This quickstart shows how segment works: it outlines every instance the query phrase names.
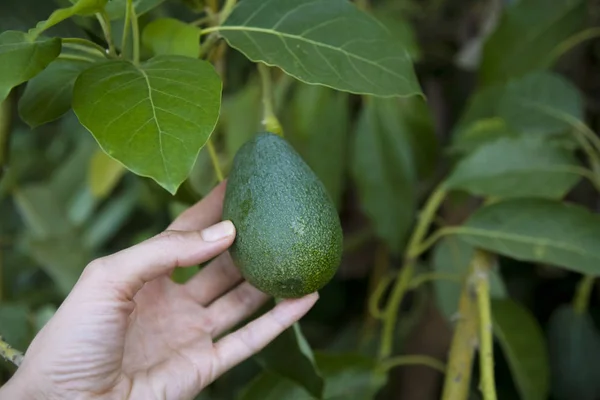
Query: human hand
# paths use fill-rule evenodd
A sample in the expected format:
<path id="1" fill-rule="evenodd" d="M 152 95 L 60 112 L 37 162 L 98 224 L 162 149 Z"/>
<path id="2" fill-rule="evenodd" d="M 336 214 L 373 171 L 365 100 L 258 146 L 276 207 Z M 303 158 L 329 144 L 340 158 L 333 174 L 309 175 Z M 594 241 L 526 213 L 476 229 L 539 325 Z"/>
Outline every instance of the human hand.
<path id="1" fill-rule="evenodd" d="M 261 349 L 308 312 L 319 296 L 315 293 L 298 299 L 283 301 L 265 314 L 236 331 L 220 337 L 256 311 L 269 297 L 243 280 L 226 251 L 235 238 L 235 228 L 230 221 L 220 222 L 225 186 L 223 182 L 204 199 L 181 214 L 164 233 L 118 253 L 94 261 L 87 266 L 71 292 L 53 317 L 33 340 L 18 371 L 0 391 L 0 399 L 191 399 L 223 373 Z M 185 284 L 177 284 L 169 278 L 174 268 L 196 265 L 216 257 Z"/>

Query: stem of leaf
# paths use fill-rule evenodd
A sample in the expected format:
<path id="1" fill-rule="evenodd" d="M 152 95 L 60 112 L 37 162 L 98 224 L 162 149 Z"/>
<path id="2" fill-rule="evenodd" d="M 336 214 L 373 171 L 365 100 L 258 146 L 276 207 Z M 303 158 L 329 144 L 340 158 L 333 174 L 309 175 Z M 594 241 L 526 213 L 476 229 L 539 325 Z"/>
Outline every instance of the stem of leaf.
<path id="1" fill-rule="evenodd" d="M 106 40 L 109 48 L 108 53 L 111 57 L 116 57 L 116 52 L 113 40 L 112 35 L 110 20 L 105 10 L 101 12 L 96 14 L 98 20 Z"/>
<path id="2" fill-rule="evenodd" d="M 85 46 L 77 44 L 67 43 L 63 43 L 63 48 L 68 48 L 68 49 L 80 51 L 89 55 L 97 58 L 101 57 L 102 58 L 106 58 L 106 55 L 104 53 L 100 53 L 94 48 L 92 48 Z"/>
<path id="3" fill-rule="evenodd" d="M 580 281 L 577 288 L 575 297 L 573 302 L 573 306 L 575 313 L 580 314 L 586 313 L 589 305 L 589 301 L 595 280 L 595 276 L 585 275 Z"/>
<path id="4" fill-rule="evenodd" d="M 134 64 L 138 65 L 140 61 L 140 44 L 138 18 L 135 8 L 130 0 L 130 7 L 129 5 L 130 12 L 130 16 L 132 27 L 133 54 L 133 60 Z"/>
<path id="5" fill-rule="evenodd" d="M 218 157 L 213 144 L 210 138 L 207 142 L 207 146 L 209 153 L 215 172 L 217 178 L 220 183 L 224 180 L 224 176 L 220 167 Z"/>
<path id="6" fill-rule="evenodd" d="M 381 362 L 378 369 L 384 372 L 396 367 L 400 366 L 413 365 L 422 365 L 427 366 L 440 372 L 445 374 L 446 368 L 443 362 L 435 358 L 429 356 L 423 355 L 404 355 L 391 358 Z"/>
<path id="7" fill-rule="evenodd" d="M 465 400 L 469 397 L 473 359 L 475 350 L 477 346 L 477 336 L 478 319 L 477 306 L 472 289 L 471 279 L 466 279 L 461 292 L 457 321 L 449 351 L 447 373 L 445 379 L 442 396 L 442 400 Z M 476 258 L 472 258 L 469 270 L 469 276 L 474 276 Z"/>
<path id="8" fill-rule="evenodd" d="M 274 112 L 272 80 L 269 68 L 265 64 L 258 62 L 257 67 L 260 75 L 262 87 L 263 117 L 262 122 L 266 130 L 281 136 L 284 136 L 282 127 Z"/>
<path id="9" fill-rule="evenodd" d="M 64 54 L 60 54 L 58 58 L 58 59 L 67 60 L 78 61 L 82 61 L 91 63 L 95 63 L 97 60 L 87 57 L 78 55 Z"/>
<path id="10" fill-rule="evenodd" d="M 581 43 L 587 40 L 595 38 L 600 36 L 600 28 L 594 27 L 580 32 L 570 37 L 561 43 L 557 46 L 549 53 L 548 58 L 548 67 L 552 66 L 552 63 L 561 57 L 566 53 Z"/>
<path id="11" fill-rule="evenodd" d="M 12 131 L 11 127 L 12 123 L 12 109 L 13 105 L 12 92 L 7 97 L 7 98 L 0 102 L 0 179 L 4 174 L 5 168 L 8 164 L 9 152 L 9 141 Z"/>
<path id="12" fill-rule="evenodd" d="M 491 256 L 485 252 L 477 250 L 474 256 L 475 264 L 474 283 L 477 296 L 477 300 L 479 316 L 479 333 L 480 347 L 479 351 L 481 376 L 480 389 L 482 392 L 484 400 L 497 400 L 495 384 L 493 344 L 493 328 L 491 316 L 490 291 L 489 284 L 489 272 L 492 267 Z"/>
<path id="13" fill-rule="evenodd" d="M 419 216 L 417 225 L 408 244 L 404 264 L 390 295 L 390 299 L 385 310 L 385 317 L 379 353 L 380 360 L 391 356 L 393 346 L 394 332 L 396 324 L 397 316 L 402 300 L 409 288 L 415 269 L 415 261 L 418 254 L 417 252 L 434 218 L 439 207 L 443 201 L 446 195 L 445 189 L 440 185 L 429 197 L 422 211 Z"/>
<path id="14" fill-rule="evenodd" d="M 93 49 L 97 50 L 103 57 L 106 57 L 107 50 L 101 46 L 89 40 L 81 38 L 62 38 L 63 45 L 78 45 L 79 48 L 84 47 L 88 50 Z"/>
<path id="15" fill-rule="evenodd" d="M 131 18 L 131 10 L 133 7 L 132 0 L 127 0 L 125 10 L 125 14 L 124 25 L 122 34 L 122 38 L 120 51 L 122 56 L 126 53 L 127 43 L 130 26 Z"/>
<path id="16" fill-rule="evenodd" d="M 24 356 L 23 353 L 13 348 L 0 336 L 0 356 L 6 360 L 12 363 L 16 366 L 19 367 L 21 364 Z"/>
<path id="17" fill-rule="evenodd" d="M 370 315 L 374 318 L 379 319 L 383 319 L 385 316 L 385 311 L 381 310 L 379 306 L 381 298 L 392 281 L 392 276 L 384 275 L 378 282 L 376 286 L 368 300 L 368 307 Z"/>
<path id="18" fill-rule="evenodd" d="M 226 0 L 222 10 L 221 11 L 219 17 L 219 24 L 223 24 L 229 16 L 233 10 L 237 2 L 237 0 Z"/>

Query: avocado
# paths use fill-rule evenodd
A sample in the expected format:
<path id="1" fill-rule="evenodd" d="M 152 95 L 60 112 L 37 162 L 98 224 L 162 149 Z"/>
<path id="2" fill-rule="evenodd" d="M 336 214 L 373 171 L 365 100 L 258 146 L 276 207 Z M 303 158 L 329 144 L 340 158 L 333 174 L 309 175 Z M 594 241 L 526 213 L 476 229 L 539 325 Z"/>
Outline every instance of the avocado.
<path id="1" fill-rule="evenodd" d="M 236 229 L 236 238 L 229 250 L 233 261 L 247 281 L 258 289 L 276 298 L 297 298 L 321 289 L 333 278 L 341 262 L 343 239 L 342 228 L 336 208 L 323 184 L 292 146 L 283 138 L 270 132 L 259 132 L 236 152 L 228 179 L 223 207 L 223 219 L 232 221 Z"/>

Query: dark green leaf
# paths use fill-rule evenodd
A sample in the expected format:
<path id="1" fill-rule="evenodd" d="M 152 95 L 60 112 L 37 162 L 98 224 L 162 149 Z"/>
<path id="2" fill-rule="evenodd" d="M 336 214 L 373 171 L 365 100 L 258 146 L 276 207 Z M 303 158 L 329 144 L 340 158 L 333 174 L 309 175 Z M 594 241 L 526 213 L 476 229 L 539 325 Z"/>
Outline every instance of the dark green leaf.
<path id="1" fill-rule="evenodd" d="M 325 399 L 330 400 L 357 400 L 374 399 L 379 390 L 384 386 L 387 380 L 386 372 L 377 369 L 377 361 L 361 354 L 349 353 L 332 354 L 324 353 L 316 353 L 316 361 L 326 381 L 325 395 Z"/>
<path id="2" fill-rule="evenodd" d="M 29 309 L 25 304 L 15 303 L 2 303 L 0 306 L 0 334 L 4 339 L 8 343 L 16 349 L 24 352 L 29 344 L 32 332 L 29 323 Z"/>
<path id="3" fill-rule="evenodd" d="M 126 8 L 127 0 L 112 0 L 108 2 L 106 7 L 106 11 L 110 19 L 114 20 L 124 18 L 126 12 Z M 140 16 L 157 7 L 161 5 L 166 0 L 133 0 L 133 4 L 137 15 Z"/>
<path id="4" fill-rule="evenodd" d="M 90 63 L 84 61 L 72 60 L 65 60 L 57 59 L 49 65 L 46 69 L 29 81 L 23 94 L 19 101 L 19 113 L 21 117 L 30 127 L 34 128 L 57 119 L 70 110 L 73 87 L 76 79 L 86 68 L 90 67 Z"/>
<path id="5" fill-rule="evenodd" d="M 521 136 L 516 138 L 503 138 L 482 145 L 458 163 L 446 181 L 447 187 L 454 189 L 464 190 L 476 195 L 506 198 L 523 197 L 562 198 L 582 177 L 573 172 L 578 163 L 574 156 L 568 151 L 547 141 L 544 137 L 536 136 Z"/>
<path id="6" fill-rule="evenodd" d="M 481 81 L 486 84 L 505 80 L 547 67 L 553 50 L 562 42 L 581 29 L 585 20 L 586 2 L 582 0 L 554 0 L 551 5 L 545 0 L 528 0 L 517 2 L 513 6 L 508 6 L 494 33 L 486 40 L 483 51 L 483 57 L 480 69 Z"/>
<path id="7" fill-rule="evenodd" d="M 433 284 L 438 309 L 445 315 L 448 320 L 452 320 L 455 316 L 458 310 L 460 296 L 464 280 L 467 276 L 469 270 L 469 266 L 474 253 L 474 248 L 462 240 L 458 237 L 446 237 L 436 244 L 433 251 L 432 265 L 435 272 L 447 276 L 451 276 L 459 279 L 436 279 Z M 497 269 L 494 269 L 490 275 L 490 288 L 492 297 L 497 298 L 505 298 L 507 295 L 504 283 Z"/>
<path id="8" fill-rule="evenodd" d="M 517 199 L 499 202 L 484 207 L 476 211 L 463 226 L 451 229 L 474 246 L 498 253 L 519 260 L 534 262 L 541 262 L 578 272 L 600 276 L 600 216 L 578 205 L 543 199 Z"/>
<path id="9" fill-rule="evenodd" d="M 315 362 L 313 353 L 309 345 L 301 332 L 299 324 L 297 323 L 290 328 L 286 330 L 260 352 L 255 357 L 264 368 L 292 381 L 304 388 L 316 398 L 321 398 L 324 387 L 324 382 L 322 377 Z"/>
<path id="10" fill-rule="evenodd" d="M 529 134 L 547 134 L 560 133 L 572 127 L 562 119 L 560 115 L 566 115 L 577 120 L 583 120 L 583 99 L 577 88 L 567 80 L 559 75 L 547 72 L 538 72 L 529 74 L 519 79 L 510 80 L 505 87 L 502 95 L 498 104 L 498 115 L 505 120 L 508 125 L 517 131 Z"/>
<path id="11" fill-rule="evenodd" d="M 514 381 L 523 400 L 546 400 L 548 395 L 550 382 L 549 360 L 544 335 L 538 323 L 532 314 L 519 304 L 509 299 L 492 301 L 492 313 L 494 329 L 494 333 L 499 342 L 508 361 Z"/>
<path id="12" fill-rule="evenodd" d="M 194 26 L 172 18 L 162 18 L 153 21 L 144 28 L 142 36 L 142 41 L 145 46 L 152 51 L 154 55 L 179 55 L 194 58 L 198 58 L 200 49 L 200 36 L 201 30 Z"/>
<path id="13" fill-rule="evenodd" d="M 37 238 L 47 238 L 53 236 L 66 234 L 70 229 L 69 225 L 65 224 L 66 216 L 66 212 L 53 191 L 47 186 L 39 184 L 25 186 L 15 191 L 14 195 L 14 199 L 20 213 L 28 229 L 29 234 Z"/>
<path id="14" fill-rule="evenodd" d="M 324 400 L 365 400 L 374 399 L 376 394 L 386 383 L 386 373 L 376 370 L 376 361 L 358 354 L 316 354 L 317 363 L 322 370 L 326 381 Z M 266 371 L 253 381 L 244 389 L 240 398 L 242 400 L 252 400 L 256 399 L 267 400 L 308 400 L 314 398 L 300 386 L 291 381 L 280 376 L 275 373 Z"/>
<path id="15" fill-rule="evenodd" d="M 190 172 L 201 148 L 204 146 L 215 126 L 219 115 L 222 82 L 211 64 L 201 60 L 178 56 L 158 56 L 138 66 L 126 61 L 110 61 L 94 66 L 80 75 L 75 84 L 73 100 L 73 108 L 80 121 L 94 136 L 104 151 L 119 161 L 136 174 L 152 178 L 173 195 Z"/>
<path id="16" fill-rule="evenodd" d="M 7 31 L 0 34 L 0 101 L 3 101 L 8 95 L 12 88 L 34 77 L 42 71 L 60 54 L 61 48 L 61 42 L 59 38 L 42 38 L 32 39 L 22 32 L 14 31 Z"/>
<path id="17" fill-rule="evenodd" d="M 290 128 L 286 129 L 286 136 L 300 153 L 307 163 L 324 184 L 336 207 L 340 207 L 344 181 L 347 149 L 346 148 L 349 116 L 348 97 L 346 93 L 337 92 L 325 87 L 299 83 L 296 88 L 290 109 L 292 119 Z"/>
<path id="18" fill-rule="evenodd" d="M 353 145 L 351 170 L 358 189 L 362 208 L 372 221 L 377 235 L 385 241 L 393 252 L 399 253 L 402 249 L 415 215 L 416 201 L 416 170 L 411 152 L 411 138 L 400 113 L 400 103 L 393 99 L 383 99 L 371 98 L 360 114 Z"/>
<path id="19" fill-rule="evenodd" d="M 361 94 L 370 94 L 387 97 L 417 95 L 421 93 L 408 52 L 381 23 L 372 17 L 360 11 L 347 0 L 281 0 L 277 1 L 245 0 L 237 5 L 219 31 L 229 44 L 246 55 L 250 60 L 280 67 L 287 73 L 306 83 L 320 84 L 344 91 Z"/>
<path id="20" fill-rule="evenodd" d="M 283 399 L 288 400 L 313 400 L 316 398 L 310 395 L 306 390 L 292 381 L 284 378 L 277 374 L 269 371 L 265 371 L 252 381 L 248 386 L 243 389 L 239 399 L 242 400 L 279 400 Z"/>
<path id="21" fill-rule="evenodd" d="M 550 363 L 552 374 L 552 391 L 557 400 L 594 400 L 600 397 L 600 359 L 594 355 L 600 354 L 600 336 L 590 315 L 586 313 L 578 315 L 571 306 L 565 305 L 555 310 L 548 323 L 548 337 L 550 356 Z"/>
<path id="22" fill-rule="evenodd" d="M 395 15 L 391 14 L 387 8 L 382 7 L 373 10 L 372 15 L 378 20 L 389 30 L 395 39 L 399 41 L 409 54 L 412 60 L 417 61 L 421 58 L 421 51 L 417 40 L 416 35 L 410 22 Z"/>

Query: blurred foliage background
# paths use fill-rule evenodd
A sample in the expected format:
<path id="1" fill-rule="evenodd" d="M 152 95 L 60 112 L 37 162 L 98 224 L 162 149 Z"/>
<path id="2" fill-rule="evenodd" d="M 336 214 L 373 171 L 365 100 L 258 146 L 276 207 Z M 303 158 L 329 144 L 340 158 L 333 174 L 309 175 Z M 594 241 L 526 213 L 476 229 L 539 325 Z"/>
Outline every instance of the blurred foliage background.
<path id="1" fill-rule="evenodd" d="M 551 138 L 565 148 L 575 148 L 564 126 L 533 115 L 519 115 L 518 105 L 507 111 L 494 104 L 505 84 L 517 80 L 515 97 L 538 97 L 564 112 L 577 115 L 595 133 L 600 129 L 600 40 L 594 39 L 600 16 L 600 5 L 597 1 L 485 0 L 376 0 L 362 3 L 409 48 L 426 98 L 384 99 L 357 96 L 299 82 L 277 71 L 275 85 L 277 111 L 287 137 L 324 182 L 339 209 L 345 232 L 344 260 L 335 279 L 321 291 L 321 299 L 301 324 L 306 338 L 316 351 L 337 351 L 377 355 L 380 325 L 369 312 L 367 301 L 379 282 L 402 265 L 402 255 L 420 208 L 433 187 L 452 170 L 456 160 L 495 139 L 515 137 L 519 130 L 555 133 Z M 19 116 L 18 99 L 23 95 L 25 84 L 13 91 L 0 113 L 0 148 L 3 174 L 0 183 L 0 333 L 15 347 L 25 350 L 35 334 L 53 314 L 89 260 L 130 246 L 163 230 L 176 214 L 208 193 L 218 182 L 206 147 L 202 150 L 191 175 L 174 197 L 151 180 L 110 168 L 111 163 L 72 112 L 46 125 L 31 129 Z M 551 266 L 500 257 L 491 290 L 520 302 L 522 309 L 506 311 L 508 335 L 546 337 L 539 345 L 548 349 L 548 359 L 525 360 L 525 371 L 515 375 L 510 352 L 496 351 L 498 395 L 502 399 L 600 399 L 599 361 L 598 294 L 593 290 L 588 319 L 574 321 L 565 306 L 571 303 L 581 275 Z M 402 303 L 395 341 L 395 353 L 420 354 L 446 360 L 461 286 L 442 281 L 413 290 Z M 261 89 L 255 66 L 239 53 L 223 45 L 224 56 L 216 66 L 225 80 L 221 116 L 212 138 L 225 174 L 239 146 L 261 128 Z M 425 365 L 393 368 L 386 383 L 377 381 L 378 399 L 438 399 L 444 376 Z M 0 3 L 0 30 L 29 28 L 69 0 L 5 0 Z M 423 259 L 419 268 L 450 272 L 466 268 L 472 247 L 451 238 L 439 242 Z M 257 375 L 261 368 L 253 358 L 227 373 L 198 398 L 202 399 L 234 399 Z M 482 201 L 466 191 L 455 190 L 444 203 L 439 216 L 441 226 L 460 225 Z M 142 26 L 155 18 L 169 16 L 192 22 L 204 8 L 201 0 L 169 0 L 145 14 L 140 21 Z M 54 35 L 85 37 L 102 43 L 102 34 L 95 21 L 76 17 L 51 28 Z M 600 211 L 599 195 L 588 180 L 565 183 L 569 200 Z M 551 368 L 553 385 L 548 398 L 534 389 L 522 392 L 523 384 L 540 364 Z M 496 158 L 519 160 L 518 149 L 528 144 L 519 143 L 494 152 Z M 362 375 L 355 371 L 339 378 L 338 385 L 350 387 Z M 11 377 L 13 366 L 1 362 L 1 382 Z M 519 311 L 533 315 L 537 325 L 521 323 Z M 372 394 L 359 392 L 348 398 L 368 399 Z M 187 274 L 179 270 L 174 279 L 185 280 Z M 472 396 L 478 398 L 477 384 L 474 380 Z M 483 165 L 495 158 L 481 155 Z M 569 382 L 554 387 L 561 379 Z"/>

